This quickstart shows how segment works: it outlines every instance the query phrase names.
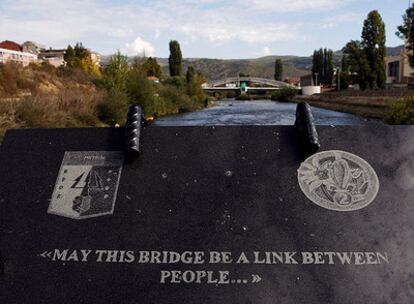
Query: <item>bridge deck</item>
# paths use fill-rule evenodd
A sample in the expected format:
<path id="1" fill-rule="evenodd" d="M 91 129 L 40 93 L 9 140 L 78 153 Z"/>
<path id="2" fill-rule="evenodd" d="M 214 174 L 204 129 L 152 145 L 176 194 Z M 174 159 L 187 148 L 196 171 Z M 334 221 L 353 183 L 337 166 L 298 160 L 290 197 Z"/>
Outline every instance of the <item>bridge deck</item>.
<path id="1" fill-rule="evenodd" d="M 290 85 L 286 83 L 281 81 L 277 81 L 272 79 L 255 77 L 231 77 L 233 78 L 228 78 L 216 81 L 209 83 L 209 87 L 217 87 L 224 86 L 227 84 L 239 84 L 242 82 L 248 82 L 257 84 L 264 85 L 271 87 L 283 87 L 288 86 Z"/>

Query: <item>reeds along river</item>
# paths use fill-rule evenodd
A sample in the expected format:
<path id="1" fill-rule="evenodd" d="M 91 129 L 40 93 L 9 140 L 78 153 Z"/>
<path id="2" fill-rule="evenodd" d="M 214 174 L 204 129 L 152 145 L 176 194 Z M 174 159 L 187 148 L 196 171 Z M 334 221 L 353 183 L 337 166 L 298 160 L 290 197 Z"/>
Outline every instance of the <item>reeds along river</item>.
<path id="1" fill-rule="evenodd" d="M 153 125 L 164 126 L 188 126 L 223 125 L 293 125 L 295 120 L 296 104 L 292 103 L 285 103 L 266 100 L 246 101 L 240 101 L 229 99 L 216 101 L 214 106 L 212 107 L 189 113 L 179 115 L 163 117 L 156 120 Z M 350 114 L 344 113 L 312 107 L 312 111 L 316 125 L 378 125 L 383 123 L 378 120 L 367 119 Z"/>

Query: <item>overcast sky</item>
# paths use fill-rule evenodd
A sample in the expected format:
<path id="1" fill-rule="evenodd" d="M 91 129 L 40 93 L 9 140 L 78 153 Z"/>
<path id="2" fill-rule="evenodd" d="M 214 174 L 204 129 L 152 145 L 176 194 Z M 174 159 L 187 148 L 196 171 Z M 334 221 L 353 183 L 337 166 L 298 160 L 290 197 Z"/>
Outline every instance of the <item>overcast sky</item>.
<path id="1" fill-rule="evenodd" d="M 147 56 L 168 57 L 168 43 L 172 38 L 180 42 L 184 57 L 233 58 L 252 58 L 268 55 L 300 55 L 309 56 L 315 48 L 326 47 L 336 50 L 341 48 L 350 40 L 360 38 L 363 21 L 370 10 L 378 9 L 386 25 L 388 47 L 403 44 L 395 35 L 396 28 L 402 21 L 402 15 L 408 6 L 408 0 L 223 0 L 148 0 L 144 1 L 108 0 L 0 0 L 0 40 L 13 40 L 19 42 L 30 40 L 58 48 L 81 41 L 86 47 L 104 54 L 112 54 L 118 49 L 129 55 L 143 54 L 144 50 Z"/>

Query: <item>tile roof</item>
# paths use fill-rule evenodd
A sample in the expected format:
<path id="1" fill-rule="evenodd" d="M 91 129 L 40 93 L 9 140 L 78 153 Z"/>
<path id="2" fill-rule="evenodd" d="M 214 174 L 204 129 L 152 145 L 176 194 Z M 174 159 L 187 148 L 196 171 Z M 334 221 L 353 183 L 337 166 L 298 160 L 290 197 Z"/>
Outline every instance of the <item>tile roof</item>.
<path id="1" fill-rule="evenodd" d="M 22 51 L 22 47 L 18 44 L 15 42 L 7 40 L 4 41 L 0 43 L 0 48 L 1 48 L 14 51 Z"/>

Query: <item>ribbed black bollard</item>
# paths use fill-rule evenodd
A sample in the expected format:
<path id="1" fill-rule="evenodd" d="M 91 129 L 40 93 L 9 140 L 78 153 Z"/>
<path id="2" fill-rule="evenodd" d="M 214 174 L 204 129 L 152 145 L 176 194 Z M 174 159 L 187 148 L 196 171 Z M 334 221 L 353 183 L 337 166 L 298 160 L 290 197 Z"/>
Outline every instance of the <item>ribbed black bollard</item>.
<path id="1" fill-rule="evenodd" d="M 143 116 L 142 107 L 135 105 L 131 105 L 128 109 L 127 116 L 126 127 L 126 134 L 125 151 L 128 157 L 137 157 L 140 153 L 140 143 L 141 129 L 141 125 L 143 121 Z"/>
<path id="2" fill-rule="evenodd" d="M 311 109 L 309 104 L 305 102 L 302 102 L 297 105 L 296 114 L 296 118 L 295 125 L 299 141 L 302 151 L 305 156 L 309 156 L 315 153 L 319 150 L 320 146 L 318 135 L 314 122 L 314 120 Z"/>

